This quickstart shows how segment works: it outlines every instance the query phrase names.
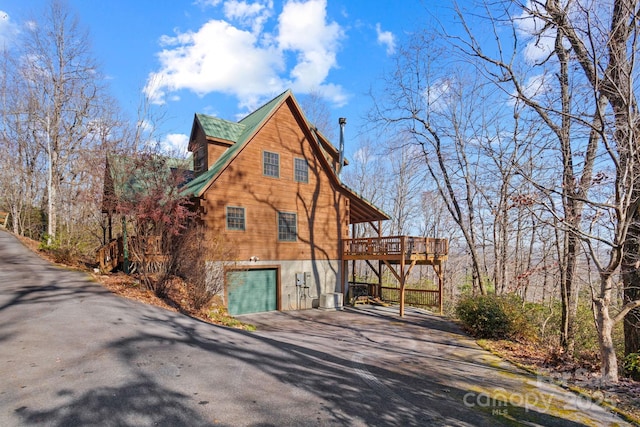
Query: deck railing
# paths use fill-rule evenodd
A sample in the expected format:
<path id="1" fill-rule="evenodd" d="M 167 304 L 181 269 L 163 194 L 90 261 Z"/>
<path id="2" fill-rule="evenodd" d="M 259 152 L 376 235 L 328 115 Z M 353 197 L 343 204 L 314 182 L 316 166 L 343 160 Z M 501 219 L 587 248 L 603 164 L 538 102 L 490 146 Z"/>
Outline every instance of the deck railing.
<path id="1" fill-rule="evenodd" d="M 149 262 L 151 267 L 159 268 L 158 266 L 166 261 L 166 255 L 162 253 L 161 246 L 161 236 L 149 236 L 145 242 L 140 243 L 137 236 L 130 236 L 128 240 L 130 269 L 135 271 L 142 260 L 138 257 L 131 247 L 143 247 L 146 249 L 144 254 L 145 260 Z M 97 250 L 96 258 L 101 272 L 109 272 L 117 268 L 124 260 L 124 251 L 123 238 L 119 236 Z"/>
<path id="2" fill-rule="evenodd" d="M 96 256 L 99 267 L 101 272 L 109 272 L 113 270 L 120 264 L 122 255 L 122 238 L 118 239 L 114 239 L 99 249 Z"/>
<path id="3" fill-rule="evenodd" d="M 426 307 L 438 307 L 440 303 L 439 298 L 439 290 L 411 289 L 405 289 L 405 304 L 419 308 Z M 389 302 L 398 303 L 400 299 L 400 289 L 395 287 L 389 287 L 381 286 L 382 294 L 382 300 Z"/>
<path id="4" fill-rule="evenodd" d="M 448 239 L 423 237 L 401 236 L 393 236 L 389 237 L 373 237 L 350 239 L 344 239 L 343 253 L 347 256 L 361 256 L 365 255 L 376 256 L 395 255 L 399 256 L 402 254 L 409 256 L 413 254 L 419 254 L 436 257 L 448 255 Z"/>

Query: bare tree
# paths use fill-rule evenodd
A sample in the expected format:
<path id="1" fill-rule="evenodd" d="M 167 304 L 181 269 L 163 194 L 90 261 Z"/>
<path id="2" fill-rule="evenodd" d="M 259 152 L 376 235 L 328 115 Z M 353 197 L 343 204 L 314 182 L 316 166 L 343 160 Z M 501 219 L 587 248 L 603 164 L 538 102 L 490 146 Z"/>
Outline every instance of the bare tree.
<path id="1" fill-rule="evenodd" d="M 637 16 L 640 3 L 636 0 L 614 0 L 608 5 L 611 9 L 604 9 L 583 1 L 566 5 L 554 0 L 528 11 L 551 25 L 568 45 L 591 87 L 597 101 L 592 132 L 599 134 L 615 172 L 610 195 L 606 203 L 590 203 L 595 212 L 609 213 L 613 220 L 607 240 L 609 253 L 604 260 L 597 247 L 602 238 L 592 234 L 583 237 L 591 259 L 597 267 L 600 278 L 599 287 L 593 291 L 593 300 L 601 357 L 603 381 L 614 382 L 618 381 L 618 369 L 612 334 L 613 325 L 624 318 L 633 308 L 640 306 L 637 269 L 639 252 L 638 246 L 640 189 L 638 182 L 640 175 L 640 154 L 638 150 L 638 123 L 640 118 L 634 85 L 635 58 L 638 51 L 637 39 L 638 33 Z M 611 314 L 613 291 L 616 271 L 621 268 L 625 287 L 625 304 L 617 313 Z M 605 107 L 608 103 L 613 115 L 613 124 L 605 123 Z M 593 177 L 601 183 L 607 175 Z"/>
<path id="2" fill-rule="evenodd" d="M 316 91 L 313 91 L 300 98 L 301 107 L 312 126 L 316 127 L 322 134 L 330 140 L 335 140 L 336 137 L 337 121 L 332 120 L 331 111 L 327 103 L 320 93 Z"/>
<path id="3" fill-rule="evenodd" d="M 354 151 L 353 157 L 349 159 L 349 163 L 341 175 L 342 180 L 357 193 L 372 203 L 377 206 L 383 206 L 384 200 L 388 184 L 387 179 L 389 175 L 386 159 L 382 153 L 377 151 L 382 148 L 373 146 L 372 140 L 366 140 L 360 140 Z M 368 236 L 371 231 L 366 224 L 358 224 L 355 228 L 354 238 Z"/>
<path id="4" fill-rule="evenodd" d="M 207 236 L 204 226 L 198 220 L 192 220 L 180 237 L 178 244 L 175 250 L 178 256 L 176 267 L 176 274 L 186 279 L 187 283 L 187 291 L 192 306 L 197 310 L 207 306 L 215 296 L 224 293 L 225 275 L 225 268 L 232 264 L 228 262 L 215 260 L 232 259 L 232 245 L 222 240 L 219 235 Z"/>
<path id="5" fill-rule="evenodd" d="M 424 182 L 424 175 L 421 149 L 407 142 L 399 141 L 394 139 L 386 143 L 390 168 L 389 172 L 391 180 L 387 189 L 388 194 L 385 198 L 389 203 L 389 212 L 391 212 L 392 221 L 390 233 L 394 235 L 410 235 L 419 215 L 420 209 L 420 200 L 417 196 L 422 193 Z"/>
<path id="6" fill-rule="evenodd" d="M 576 277 L 577 260 L 580 253 L 580 232 L 584 200 L 590 187 L 599 138 L 597 104 L 589 102 L 588 95 L 580 97 L 575 93 L 575 73 L 569 65 L 570 53 L 564 45 L 561 31 L 546 35 L 545 39 L 553 53 L 555 62 L 546 57 L 538 64 L 529 67 L 539 74 L 524 73 L 514 65 L 522 63 L 526 58 L 519 58 L 521 42 L 517 37 L 517 21 L 526 19 L 526 15 L 515 17 L 509 14 L 509 5 L 505 5 L 505 16 L 512 16 L 505 22 L 514 28 L 515 42 L 511 51 L 502 48 L 500 38 L 496 36 L 497 56 L 490 56 L 485 53 L 487 47 L 481 45 L 466 22 L 464 14 L 458 8 L 458 15 L 462 20 L 468 38 L 454 38 L 462 50 L 469 56 L 480 59 L 480 67 L 488 79 L 501 86 L 507 85 L 514 92 L 508 92 L 525 106 L 532 110 L 547 127 L 556 139 L 561 162 L 561 182 L 557 185 L 551 181 L 551 187 L 530 176 L 530 179 L 545 193 L 560 197 L 562 212 L 554 214 L 562 219 L 555 222 L 561 232 L 560 261 L 562 315 L 561 342 L 567 356 L 573 357 L 575 336 L 574 327 L 575 311 L 577 306 Z M 487 10 L 494 34 L 498 34 L 503 21 L 493 16 L 489 4 Z M 578 125 L 584 125 L 586 120 L 586 126 L 593 126 L 586 144 L 585 139 L 573 129 Z M 592 105 L 592 119 L 578 118 L 575 110 Z M 555 90 L 551 90 L 555 76 Z M 540 32 L 536 37 L 543 37 Z"/>
<path id="7" fill-rule="evenodd" d="M 614 304 L 612 291 L 615 277 L 621 266 L 626 289 L 637 287 L 637 279 L 629 266 L 637 266 L 638 256 L 634 226 L 640 217 L 637 208 L 640 193 L 637 184 L 639 168 L 637 149 L 638 114 L 633 81 L 636 51 L 638 2 L 633 0 L 613 0 L 609 2 L 577 1 L 567 2 L 553 0 L 545 2 L 534 1 L 525 3 L 505 2 L 498 19 L 491 12 L 495 4 L 486 3 L 499 52 L 496 57 L 489 56 L 466 24 L 467 39 L 458 39 L 466 52 L 481 59 L 487 66 L 482 69 L 498 85 L 509 83 L 514 88 L 517 99 L 535 111 L 557 138 L 562 165 L 562 182 L 558 187 L 538 186 L 549 196 L 548 207 L 558 220 L 556 224 L 564 234 L 562 277 L 563 321 L 563 343 L 568 351 L 572 350 L 571 312 L 575 295 L 576 267 L 581 245 L 585 247 L 589 257 L 598 270 L 600 279 L 599 287 L 593 289 L 592 297 L 600 347 L 603 382 L 614 382 L 618 380 L 617 364 L 612 337 L 613 324 L 639 305 L 640 301 L 627 298 L 626 304 L 613 316 L 610 312 Z M 513 66 L 519 44 L 516 36 L 512 56 L 504 57 L 498 29 L 505 24 L 514 30 L 517 23 L 526 20 L 537 24 L 525 42 L 548 44 L 548 53 L 533 65 L 543 71 L 537 93 L 532 94 L 532 86 L 523 80 L 521 71 Z M 559 212 L 553 208 L 556 196 L 561 198 L 563 210 Z M 555 99 L 547 95 L 555 78 Z M 601 167 L 595 171 L 597 159 Z"/>
<path id="8" fill-rule="evenodd" d="M 479 81 L 474 81 L 462 72 L 445 69 L 440 61 L 443 46 L 439 46 L 431 35 L 424 33 L 415 35 L 407 45 L 399 50 L 395 71 L 388 78 L 384 93 L 374 97 L 375 106 L 371 118 L 390 132 L 394 132 L 422 148 L 422 160 L 427 172 L 427 178 L 443 199 L 448 212 L 459 228 L 464 238 L 471 263 L 473 288 L 483 294 L 487 292 L 488 273 L 486 252 L 488 248 L 482 232 L 485 226 L 494 221 L 484 217 L 492 211 L 482 204 L 483 198 L 479 185 L 488 161 L 479 144 L 480 140 L 492 139 L 492 124 L 498 117 L 483 114 L 485 104 L 492 102 Z"/>
<path id="9" fill-rule="evenodd" d="M 34 20 L 21 41 L 19 72 L 25 86 L 24 94 L 33 107 L 29 108 L 30 133 L 35 141 L 41 144 L 47 155 L 48 176 L 47 180 L 48 224 L 47 231 L 50 241 L 55 240 L 58 229 L 61 191 L 78 180 L 77 166 L 80 154 L 94 143 L 92 125 L 99 112 L 101 104 L 104 100 L 98 70 L 90 49 L 87 32 L 80 29 L 79 22 L 61 1 L 53 0 L 48 6 L 42 20 Z"/>

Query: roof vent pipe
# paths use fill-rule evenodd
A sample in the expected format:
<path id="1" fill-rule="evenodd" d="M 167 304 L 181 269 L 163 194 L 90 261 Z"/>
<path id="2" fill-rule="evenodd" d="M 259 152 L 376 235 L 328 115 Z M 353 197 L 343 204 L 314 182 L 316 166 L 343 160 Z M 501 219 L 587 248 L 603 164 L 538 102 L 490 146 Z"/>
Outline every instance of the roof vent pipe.
<path id="1" fill-rule="evenodd" d="M 339 176 L 343 167 L 344 161 L 344 128 L 346 124 L 346 118 L 339 118 L 340 132 L 340 138 L 339 157 L 339 161 L 337 171 L 338 176 Z"/>

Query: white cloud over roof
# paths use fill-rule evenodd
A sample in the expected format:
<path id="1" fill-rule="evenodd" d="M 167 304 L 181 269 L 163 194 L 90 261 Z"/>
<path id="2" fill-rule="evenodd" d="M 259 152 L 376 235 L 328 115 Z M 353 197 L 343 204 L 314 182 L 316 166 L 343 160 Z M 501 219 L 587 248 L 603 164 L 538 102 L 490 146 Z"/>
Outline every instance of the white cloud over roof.
<path id="1" fill-rule="evenodd" d="M 211 19 L 196 31 L 178 32 L 173 36 L 163 36 L 160 41 L 163 48 L 157 55 L 160 65 L 159 70 L 150 74 L 144 91 L 152 102 L 161 104 L 180 90 L 187 90 L 202 96 L 214 92 L 220 92 L 238 97 L 240 106 L 249 109 L 256 107 L 267 98 L 289 87 L 299 93 L 317 92 L 331 102 L 342 106 L 346 101 L 346 94 L 341 86 L 327 83 L 327 78 L 331 69 L 337 67 L 336 55 L 345 31 L 336 23 L 327 21 L 326 0 L 289 0 L 285 2 L 277 18 L 277 26 L 273 20 L 275 12 L 272 0 L 260 0 L 253 2 L 231 0 L 221 3 L 224 19 Z M 270 21 L 273 25 L 270 30 L 265 29 Z M 210 1 L 209 5 L 218 4 Z"/>
<path id="2" fill-rule="evenodd" d="M 164 152 L 171 155 L 183 156 L 188 154 L 187 145 L 188 147 L 189 136 L 185 134 L 174 134 L 167 134 L 161 142 L 161 147 Z"/>

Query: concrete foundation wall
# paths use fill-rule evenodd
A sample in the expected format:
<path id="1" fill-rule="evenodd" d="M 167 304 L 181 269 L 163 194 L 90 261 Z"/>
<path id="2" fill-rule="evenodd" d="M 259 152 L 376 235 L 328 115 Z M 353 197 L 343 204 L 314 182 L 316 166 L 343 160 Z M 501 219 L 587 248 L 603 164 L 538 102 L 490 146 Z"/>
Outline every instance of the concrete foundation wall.
<path id="1" fill-rule="evenodd" d="M 340 260 L 318 261 L 314 262 L 309 260 L 283 261 L 278 260 L 258 260 L 260 261 L 245 262 L 233 264 L 236 268 L 244 266 L 252 268 L 280 266 L 280 295 L 278 295 L 280 306 L 282 311 L 308 309 L 318 307 L 320 294 L 341 292 L 340 280 L 341 272 L 341 264 Z M 298 273 L 304 282 L 302 286 L 296 286 Z"/>

